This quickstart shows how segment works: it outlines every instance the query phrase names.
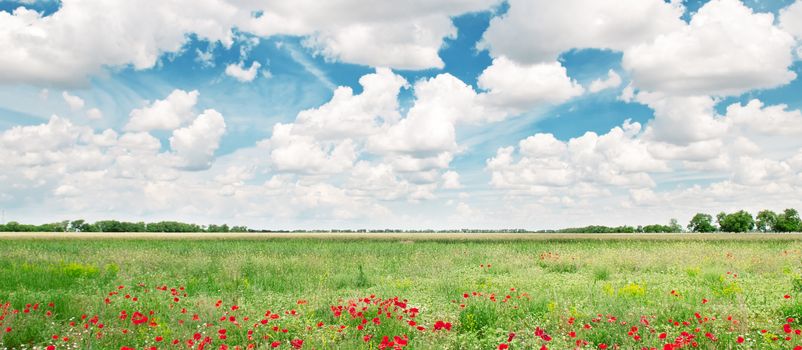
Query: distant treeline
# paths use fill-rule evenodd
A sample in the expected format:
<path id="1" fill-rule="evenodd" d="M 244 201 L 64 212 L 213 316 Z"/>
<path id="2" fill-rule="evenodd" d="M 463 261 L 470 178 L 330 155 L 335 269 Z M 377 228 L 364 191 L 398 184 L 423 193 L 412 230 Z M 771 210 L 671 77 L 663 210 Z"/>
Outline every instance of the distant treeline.
<path id="1" fill-rule="evenodd" d="M 596 225 L 552 230 L 496 229 L 419 230 L 385 229 L 372 230 L 364 229 L 300 230 L 258 230 L 250 229 L 245 226 L 211 225 L 207 226 L 173 221 L 164 221 L 151 223 L 139 222 L 127 222 L 112 220 L 106 220 L 90 223 L 83 220 L 64 221 L 40 225 L 21 224 L 13 221 L 6 224 L 0 224 L 0 232 L 274 232 L 293 233 L 316 232 L 347 233 L 363 233 L 367 232 L 382 233 L 668 233 L 691 232 L 798 232 L 802 231 L 802 221 L 797 210 L 790 208 L 778 213 L 768 210 L 759 211 L 755 216 L 743 210 L 732 213 L 719 212 L 715 218 L 710 214 L 696 213 L 684 229 L 674 218 L 666 225 L 656 224 L 641 226 L 619 226 L 615 227 Z"/>
<path id="2" fill-rule="evenodd" d="M 213 225 L 203 226 L 195 224 L 172 221 L 164 221 L 151 223 L 139 222 L 128 222 L 112 220 L 106 220 L 90 223 L 83 220 L 61 221 L 61 222 L 38 225 L 22 224 L 12 221 L 5 224 L 0 224 L 0 232 L 248 232 L 248 228 L 244 226 Z"/>
<path id="3" fill-rule="evenodd" d="M 552 233 L 664 233 L 697 232 L 701 233 L 714 232 L 749 232 L 753 231 L 766 232 L 802 232 L 802 221 L 797 209 L 789 208 L 780 213 L 776 213 L 770 210 L 759 211 L 756 216 L 742 210 L 732 213 L 719 212 L 714 219 L 712 215 L 698 212 L 689 222 L 685 230 L 678 223 L 676 219 L 672 219 L 668 225 L 624 226 L 613 227 L 603 226 L 591 226 L 553 230 L 541 230 L 535 232 Z"/>
<path id="4" fill-rule="evenodd" d="M 573 228 L 568 228 L 556 230 L 541 230 L 536 232 L 545 233 L 675 233 L 682 232 L 682 227 L 675 222 L 673 222 L 668 225 L 662 225 L 658 224 L 634 227 L 632 226 L 624 226 L 612 227 L 595 225 Z"/>

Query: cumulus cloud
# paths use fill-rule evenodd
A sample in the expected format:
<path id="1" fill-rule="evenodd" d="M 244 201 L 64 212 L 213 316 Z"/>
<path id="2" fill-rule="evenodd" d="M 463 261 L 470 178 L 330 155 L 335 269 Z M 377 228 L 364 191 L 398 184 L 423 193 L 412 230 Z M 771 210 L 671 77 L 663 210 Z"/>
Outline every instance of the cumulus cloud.
<path id="1" fill-rule="evenodd" d="M 225 70 L 225 74 L 232 77 L 237 80 L 241 82 L 249 82 L 253 81 L 256 77 L 258 72 L 261 65 L 258 61 L 254 61 L 249 68 L 245 69 L 244 66 L 244 62 L 240 62 L 237 64 L 229 64 Z"/>
<path id="2" fill-rule="evenodd" d="M 565 142 L 557 140 L 552 134 L 536 134 L 519 142 L 517 149 L 511 146 L 499 148 L 495 156 L 487 160 L 487 170 L 491 172 L 491 184 L 496 187 L 541 194 L 546 193 L 574 191 L 578 188 L 568 186 L 582 185 L 586 187 L 612 185 L 638 188 L 656 185 L 648 173 L 668 170 L 666 163 L 653 157 L 639 137 L 641 133 L 641 124 L 627 121 L 620 127 L 613 128 L 609 133 L 602 135 L 590 132 Z"/>
<path id="3" fill-rule="evenodd" d="M 455 0 L 433 1 L 418 0 L 403 3 L 389 2 L 377 2 L 368 7 L 356 0 L 342 0 L 322 2 L 312 0 L 294 1 L 292 5 L 274 3 L 264 4 L 260 9 L 264 13 L 242 25 L 243 29 L 259 35 L 266 36 L 277 34 L 307 36 L 303 44 L 327 58 L 377 67 L 385 66 L 400 69 L 443 68 L 443 62 L 438 53 L 444 38 L 456 37 L 456 27 L 451 23 L 451 18 L 460 14 L 487 9 L 500 2 L 496 0 L 475 0 L 461 1 Z"/>
<path id="4" fill-rule="evenodd" d="M 355 95 L 350 87 L 341 86 L 336 89 L 331 99 L 319 107 L 302 111 L 298 114 L 295 126 L 298 132 L 315 137 L 322 140 L 364 136 L 375 134 L 382 125 L 397 122 L 401 117 L 399 112 L 398 95 L 402 88 L 408 87 L 407 81 L 387 68 L 378 68 L 376 72 L 362 76 L 358 81 L 363 88 L 362 94 Z"/>
<path id="5" fill-rule="evenodd" d="M 351 167 L 356 158 L 356 152 L 354 144 L 349 138 L 336 143 L 322 144 L 310 136 L 293 133 L 294 125 L 277 123 L 274 127 L 270 142 L 271 148 L 270 159 L 277 170 L 301 173 L 339 173 Z"/>
<path id="6" fill-rule="evenodd" d="M 174 130 L 169 140 L 172 149 L 179 160 L 180 167 L 195 170 L 209 168 L 215 152 L 219 146 L 220 140 L 225 131 L 226 126 L 222 115 L 218 112 L 209 108 L 202 113 L 189 125 L 183 128 Z"/>
<path id="7" fill-rule="evenodd" d="M 518 64 L 503 56 L 493 60 L 492 64 L 477 78 L 479 87 L 488 90 L 485 96 L 488 103 L 509 109 L 518 113 L 528 110 L 536 106 L 561 103 L 571 98 L 582 94 L 584 90 L 578 83 L 567 76 L 566 69 L 558 62 L 531 64 Z"/>
<path id="8" fill-rule="evenodd" d="M 390 125 L 384 132 L 372 135 L 369 141 L 371 149 L 377 152 L 392 152 L 423 155 L 428 156 L 443 152 L 452 152 L 457 150 L 455 125 L 458 119 L 469 120 L 478 120 L 486 116 L 483 112 L 483 108 L 476 103 L 476 92 L 468 85 L 449 74 L 442 74 L 433 78 L 420 81 L 414 85 L 415 97 L 415 102 L 405 117 L 397 123 Z"/>
<path id="9" fill-rule="evenodd" d="M 561 53 L 576 48 L 591 48 L 621 50 L 654 38 L 682 26 L 681 16 L 684 10 L 676 1 L 668 2 L 661 0 L 599 0 L 595 1 L 573 0 L 555 2 L 547 0 L 511 0 L 506 14 L 492 19 L 479 48 L 487 48 L 494 57 L 505 56 L 518 62 L 530 64 L 555 61 Z"/>
<path id="10" fill-rule="evenodd" d="M 654 110 L 654 118 L 650 123 L 650 135 L 657 140 L 677 144 L 686 144 L 692 142 L 708 140 L 721 137 L 726 130 L 726 126 L 716 117 L 715 106 L 715 99 L 708 96 L 696 96 L 682 97 L 666 96 L 659 94 L 639 93 L 636 98 L 640 102 L 646 104 Z"/>
<path id="11" fill-rule="evenodd" d="M 795 36 L 798 40 L 802 39 L 802 2 L 797 1 L 780 11 L 779 20 L 781 28 Z"/>
<path id="12" fill-rule="evenodd" d="M 66 91 L 62 92 L 62 94 L 64 100 L 70 108 L 71 110 L 75 111 L 79 110 L 83 108 L 85 104 L 85 102 L 82 98 L 70 94 Z"/>
<path id="13" fill-rule="evenodd" d="M 749 90 L 770 88 L 786 84 L 795 78 L 796 74 L 788 69 L 792 62 L 793 37 L 774 25 L 774 16 L 769 13 L 756 13 L 737 0 L 712 0 L 704 5 L 691 19 L 690 23 L 648 42 L 636 45 L 624 51 L 623 67 L 630 72 L 635 86 L 641 89 L 675 95 L 737 95 Z"/>
<path id="14" fill-rule="evenodd" d="M 193 109 L 197 102 L 199 94 L 197 90 L 187 91 L 176 89 L 168 95 L 165 99 L 154 101 L 143 108 L 135 109 L 129 114 L 129 120 L 124 129 L 128 131 L 172 130 L 179 127 L 189 120 L 192 116 Z"/>
<path id="15" fill-rule="evenodd" d="M 541 206 L 536 209 L 541 213 L 552 213 L 554 205 L 574 213 L 595 207 L 611 207 L 610 215 L 615 215 L 615 210 L 632 210 L 665 220 L 666 214 L 689 217 L 696 211 L 741 209 L 756 210 L 791 205 L 802 189 L 802 112 L 781 104 L 768 106 L 756 98 L 744 104 L 732 103 L 721 116 L 712 107 L 714 102 L 708 97 L 660 99 L 671 106 L 657 106 L 655 111 L 673 114 L 660 122 L 657 117 L 643 128 L 637 123 L 626 123 L 601 136 L 591 132 L 564 142 L 549 134 L 536 134 L 520 141 L 518 145 L 498 148 L 495 156 L 488 159 L 486 169 L 491 175 L 491 185 L 504 191 L 515 200 L 529 200 Z M 675 126 L 690 123 L 704 132 L 690 133 Z M 660 188 L 659 184 L 674 181 L 690 181 L 689 185 Z M 667 138 L 659 133 L 673 130 L 684 136 L 677 138 Z M 704 114 L 704 120 L 686 119 L 685 115 Z M 708 185 L 693 184 L 702 178 Z M 620 216 L 618 222 L 633 222 Z"/>
<path id="16" fill-rule="evenodd" d="M 177 0 L 128 3 L 114 3 L 84 0 L 62 1 L 58 10 L 48 16 L 21 7 L 11 12 L 0 12 L 0 51 L 5 52 L 0 58 L 0 82 L 9 83 L 20 82 L 46 84 L 50 83 L 71 85 L 85 83 L 88 75 L 99 73 L 104 66 L 119 66 L 130 65 L 137 69 L 153 68 L 163 52 L 174 52 L 180 49 L 189 33 L 194 33 L 200 38 L 229 45 L 233 43 L 232 26 L 248 17 L 240 9 L 225 1 L 198 2 Z"/>
<path id="17" fill-rule="evenodd" d="M 460 183 L 459 177 L 459 173 L 453 170 L 449 170 L 442 174 L 442 178 L 443 182 L 442 186 L 446 189 L 458 189 L 462 187 Z"/>
<path id="18" fill-rule="evenodd" d="M 204 210 L 183 199 L 188 195 L 214 199 L 205 188 L 217 188 L 203 175 L 213 165 L 214 155 L 225 127 L 223 116 L 214 110 L 206 110 L 185 127 L 173 131 L 169 150 L 163 150 L 159 139 L 144 131 L 119 133 L 110 129 L 96 131 L 89 127 L 78 125 L 63 117 L 53 116 L 44 124 L 16 127 L 0 132 L 0 155 L 5 165 L 0 171 L 0 192 L 5 200 L 15 202 L 23 200 L 39 203 L 40 208 L 98 219 L 114 215 L 136 216 L 145 213 L 158 213 L 170 208 L 170 216 L 179 215 L 184 211 L 200 212 Z"/>
<path id="19" fill-rule="evenodd" d="M 0 83 L 21 83 L 74 85 L 87 83 L 87 76 L 101 73 L 105 67 L 131 66 L 137 70 L 153 68 L 164 53 L 179 52 L 191 33 L 202 39 L 229 47 L 238 39 L 233 30 L 265 37 L 280 35 L 301 36 L 306 47 L 328 59 L 371 66 L 404 69 L 443 68 L 443 62 L 438 53 L 444 39 L 456 37 L 456 29 L 450 18 L 466 13 L 484 10 L 498 4 L 499 0 L 439 1 L 418 1 L 411 3 L 380 2 L 367 6 L 355 0 L 319 1 L 295 1 L 292 5 L 219 0 L 200 3 L 186 0 L 150 0 L 134 3 L 111 3 L 93 0 L 71 0 L 62 2 L 58 10 L 47 16 L 21 6 L 12 12 L 0 11 L 0 51 L 5 52 L 0 59 Z M 251 77 L 253 71 L 235 65 L 226 68 L 239 79 Z M 198 59 L 207 66 L 213 65 L 208 52 L 198 52 Z"/>
<path id="20" fill-rule="evenodd" d="M 374 72 L 361 77 L 362 92 L 356 95 L 349 87 L 338 87 L 330 100 L 319 107 L 301 111 L 293 123 L 279 123 L 274 126 L 272 136 L 262 143 L 269 149 L 270 166 L 276 171 L 301 178 L 323 174 L 334 175 L 345 175 L 344 188 L 351 193 L 382 199 L 406 198 L 412 200 L 432 198 L 441 178 L 442 171 L 447 168 L 453 156 L 455 141 L 454 129 L 458 118 L 478 119 L 482 116 L 469 108 L 477 104 L 476 93 L 472 88 L 450 75 L 422 81 L 415 84 L 415 101 L 406 115 L 402 115 L 399 100 L 400 90 L 409 86 L 407 81 L 388 69 L 380 68 Z M 414 126 L 418 134 L 425 130 L 424 135 L 415 135 L 409 127 Z M 445 135 L 436 139 L 431 135 Z"/>

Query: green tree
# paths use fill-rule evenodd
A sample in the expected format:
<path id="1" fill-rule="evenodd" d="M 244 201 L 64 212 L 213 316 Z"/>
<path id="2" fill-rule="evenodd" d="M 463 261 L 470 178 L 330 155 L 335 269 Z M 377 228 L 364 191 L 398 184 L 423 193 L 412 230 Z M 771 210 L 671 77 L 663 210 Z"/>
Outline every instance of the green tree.
<path id="1" fill-rule="evenodd" d="M 88 224 L 82 219 L 77 219 L 79 220 L 74 220 L 70 222 L 69 226 L 69 230 L 75 232 L 83 232 L 87 231 L 87 228 Z"/>
<path id="2" fill-rule="evenodd" d="M 741 210 L 731 214 L 726 214 L 722 213 L 718 215 L 719 220 L 718 220 L 721 232 L 746 232 L 752 230 L 755 225 L 754 219 L 752 215 L 745 211 Z"/>
<path id="3" fill-rule="evenodd" d="M 697 213 L 690 221 L 687 227 L 689 231 L 696 232 L 712 232 L 716 231 L 716 228 L 713 224 L 713 219 L 711 215 L 702 213 Z"/>
<path id="4" fill-rule="evenodd" d="M 756 217 L 756 226 L 757 230 L 762 232 L 775 231 L 776 229 L 777 218 L 777 214 L 770 210 L 763 210 L 758 213 Z"/>
<path id="5" fill-rule="evenodd" d="M 716 221 L 721 227 L 722 220 L 723 222 L 727 215 L 725 212 L 720 212 L 716 217 Z"/>
<path id="6" fill-rule="evenodd" d="M 796 209 L 790 208 L 784 210 L 782 214 L 777 215 L 776 222 L 774 228 L 775 231 L 780 232 L 796 232 L 802 230 L 802 221 L 800 220 L 800 216 Z"/>
<path id="7" fill-rule="evenodd" d="M 672 227 L 668 225 L 652 224 L 654 225 L 649 225 L 643 226 L 642 230 L 643 230 L 644 233 L 669 233 L 674 232 Z"/>
<path id="8" fill-rule="evenodd" d="M 674 233 L 678 233 L 682 232 L 682 226 L 680 225 L 679 224 L 677 219 L 673 218 L 672 217 L 669 224 L 670 232 Z"/>

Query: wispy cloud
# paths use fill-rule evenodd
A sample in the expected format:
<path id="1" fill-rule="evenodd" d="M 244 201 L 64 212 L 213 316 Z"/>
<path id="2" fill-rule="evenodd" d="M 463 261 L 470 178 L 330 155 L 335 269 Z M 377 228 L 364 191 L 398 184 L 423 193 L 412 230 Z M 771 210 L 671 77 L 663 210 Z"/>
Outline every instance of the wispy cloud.
<path id="1" fill-rule="evenodd" d="M 305 53 L 301 51 L 297 45 L 285 42 L 279 42 L 276 47 L 285 49 L 289 53 L 291 58 L 299 64 L 309 73 L 314 76 L 324 85 L 329 89 L 332 90 L 336 89 L 337 85 L 331 81 L 327 74 L 314 63 Z"/>

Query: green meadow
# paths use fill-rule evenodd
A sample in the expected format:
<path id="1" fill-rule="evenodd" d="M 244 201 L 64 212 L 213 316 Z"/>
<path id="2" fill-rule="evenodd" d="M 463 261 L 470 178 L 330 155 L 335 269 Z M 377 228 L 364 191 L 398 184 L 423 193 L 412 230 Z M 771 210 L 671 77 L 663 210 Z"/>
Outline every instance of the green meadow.
<path id="1" fill-rule="evenodd" d="M 36 349 L 258 349 L 279 348 L 330 349 L 525 349 L 616 348 L 787 349 L 801 344 L 802 292 L 802 241 L 757 239 L 744 241 L 712 240 L 589 239 L 476 241 L 465 240 L 270 239 L 264 240 L 123 240 L 119 239 L 53 240 L 9 239 L 0 242 L 0 348 Z"/>

